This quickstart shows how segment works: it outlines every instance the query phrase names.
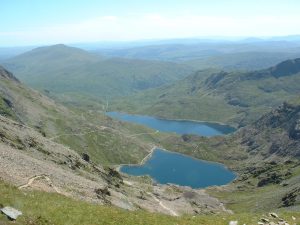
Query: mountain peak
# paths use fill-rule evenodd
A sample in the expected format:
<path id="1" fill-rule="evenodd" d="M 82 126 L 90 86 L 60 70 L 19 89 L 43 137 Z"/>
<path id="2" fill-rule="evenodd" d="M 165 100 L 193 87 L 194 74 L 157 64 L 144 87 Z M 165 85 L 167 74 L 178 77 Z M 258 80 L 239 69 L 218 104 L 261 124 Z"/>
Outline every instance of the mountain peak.
<path id="1" fill-rule="evenodd" d="M 276 77 L 276 78 L 280 77 L 287 76 L 298 73 L 300 72 L 300 58 L 296 58 L 298 59 L 287 60 L 282 62 L 271 68 L 270 69 L 272 76 Z"/>
<path id="2" fill-rule="evenodd" d="M 69 46 L 62 44 L 55 44 L 57 45 L 45 46 L 36 48 L 17 56 L 12 59 L 11 60 L 15 60 L 25 62 L 32 60 L 46 63 L 50 61 L 57 61 L 55 62 L 60 63 L 63 61 L 68 60 L 75 63 L 76 62 L 85 61 L 94 62 L 99 60 L 100 56 L 91 53 L 79 48 Z M 6 61 L 10 64 L 10 60 Z"/>
<path id="3" fill-rule="evenodd" d="M 87 52 L 81 49 L 65 45 L 66 44 L 54 44 L 56 45 L 52 45 L 46 46 L 38 47 L 32 50 L 31 52 L 35 52 L 48 51 L 55 51 L 59 50 L 64 51 L 77 51 L 84 52 L 88 53 Z"/>

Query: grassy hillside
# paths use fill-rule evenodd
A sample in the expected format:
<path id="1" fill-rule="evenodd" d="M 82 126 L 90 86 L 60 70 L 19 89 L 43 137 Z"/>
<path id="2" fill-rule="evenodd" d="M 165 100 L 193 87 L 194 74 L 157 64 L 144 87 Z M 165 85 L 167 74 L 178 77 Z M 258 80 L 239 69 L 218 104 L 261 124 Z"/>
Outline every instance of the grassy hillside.
<path id="1" fill-rule="evenodd" d="M 189 154 L 200 158 L 204 148 L 226 162 L 235 162 L 227 165 L 239 172 L 239 178 L 231 184 L 223 187 L 211 187 L 205 191 L 221 199 L 229 209 L 233 210 L 234 214 L 212 213 L 192 216 L 186 215 L 179 217 L 173 217 L 155 213 L 150 213 L 143 210 L 131 211 L 121 209 L 114 206 L 102 206 L 72 199 L 57 193 L 48 193 L 17 188 L 12 186 L 0 180 L 0 204 L 13 206 L 22 211 L 23 215 L 17 220 L 16 224 L 122 224 L 201 224 L 206 225 L 215 224 L 226 225 L 232 220 L 247 224 L 256 224 L 263 217 L 275 222 L 279 220 L 267 215 L 271 211 L 275 211 L 280 217 L 285 219 L 289 224 L 299 223 L 299 179 L 300 175 L 299 164 L 299 139 L 297 127 L 300 108 L 297 104 L 292 104 L 284 104 L 280 107 L 265 115 L 255 123 L 244 128 L 235 134 L 226 137 L 204 138 L 192 136 L 180 139 L 166 141 L 171 146 L 186 150 L 193 149 Z M 84 165 L 80 165 L 75 171 L 77 175 L 81 174 L 88 178 L 84 170 L 89 171 L 89 165 Z M 57 146 L 42 148 L 49 153 L 48 157 L 55 156 Z M 116 188 L 122 194 L 125 190 L 128 198 L 132 194 L 126 185 Z M 36 146 L 17 151 L 20 155 L 26 150 L 28 155 Z M 72 170 L 65 165 L 60 164 L 56 167 L 64 167 L 66 175 Z M 40 146 L 40 140 L 47 139 L 35 135 L 36 144 Z M 9 221 L 1 214 L 0 221 L 5 224 Z M 61 145 L 62 150 L 59 154 L 67 156 Z M 243 158 L 238 158 L 242 152 L 246 153 Z M 24 131 L 20 130 L 16 135 L 23 135 Z M 0 132 L 7 131 L 6 124 Z M 181 192 L 176 187 L 176 196 Z M 25 143 L 22 137 L 18 143 Z M 22 168 L 22 171 L 26 171 L 28 166 Z M 28 140 L 28 136 L 24 135 L 25 141 Z M 60 184 L 55 178 L 55 185 Z M 30 153 L 37 157 L 38 153 Z M 52 178 L 58 177 L 57 172 Z M 6 134 L 4 140 L 10 137 Z M 64 183 L 69 180 L 64 177 Z M 72 157 L 79 157 L 71 153 Z M 14 181 L 20 176 L 15 176 Z M 14 126 L 19 125 L 13 122 Z M 30 132 L 25 129 L 25 133 Z M 276 148 L 272 147 L 276 143 Z M 141 191 L 140 187 L 136 188 Z"/>
<path id="2" fill-rule="evenodd" d="M 136 210 L 141 209 L 152 212 L 176 215 L 212 212 L 217 213 L 226 213 L 226 210 L 218 200 L 199 190 L 192 190 L 196 199 L 186 198 L 185 193 L 190 192 L 191 188 L 165 185 L 153 185 L 149 177 L 133 178 L 121 174 L 106 164 L 139 163 L 148 154 L 155 143 L 155 138 L 163 136 L 151 130 L 141 127 L 115 121 L 99 113 L 70 109 L 56 103 L 52 100 L 26 87 L 15 79 L 12 74 L 1 68 L 4 73 L 0 73 L 0 89 L 6 105 L 0 105 L 5 109 L 10 108 L 12 113 L 0 115 L 0 178 L 4 181 L 17 186 L 19 191 L 26 194 L 26 190 L 35 189 L 60 194 L 63 202 L 66 197 L 95 204 L 114 206 L 129 210 Z M 43 204 L 36 203 L 37 207 L 32 215 L 28 209 L 29 219 L 39 215 L 36 210 L 41 208 Z M 78 207 L 87 206 L 87 203 L 80 202 Z M 19 203 L 27 200 L 25 195 L 26 200 L 16 197 Z M 45 203 L 49 206 L 50 199 L 45 199 Z M 82 214 L 78 216 L 89 222 Z M 107 218 L 114 222 L 116 218 Z M 0 202 L 6 203 L 0 197 Z M 62 216 L 57 221 L 62 222 Z M 19 209 L 20 205 L 13 205 Z M 43 199 L 41 194 L 38 199 Z M 49 217 L 48 210 L 45 214 Z M 26 207 L 21 210 L 26 211 Z"/>
<path id="3" fill-rule="evenodd" d="M 174 84 L 150 90 L 144 92 L 115 102 L 110 110 L 124 111 L 132 113 L 153 115 L 161 117 L 180 119 L 188 119 L 223 122 L 238 126 L 242 126 L 256 120 L 263 113 L 287 100 L 299 95 L 300 91 L 299 85 L 300 79 L 300 59 L 295 60 L 288 60 L 268 69 L 261 70 L 250 72 L 220 72 L 208 70 L 200 71 Z"/>
<path id="4" fill-rule="evenodd" d="M 107 206 L 101 206 L 73 200 L 56 194 L 45 193 L 36 191 L 30 191 L 22 192 L 11 186 L 0 181 L 0 193 L 1 195 L 0 204 L 7 205 L 12 205 L 23 211 L 23 215 L 14 224 L 48 225 L 52 224 L 61 225 L 76 225 L 105 224 L 118 224 L 130 225 L 134 224 L 141 225 L 153 225 L 157 224 L 171 225 L 175 224 L 190 225 L 228 225 L 229 221 L 233 220 L 237 220 L 242 223 L 251 224 L 257 224 L 262 215 L 253 213 L 229 215 L 207 215 L 175 217 L 159 214 L 149 213 L 141 210 L 132 212 L 129 211 Z M 294 216 L 299 218 L 300 216 L 299 212 L 279 212 L 280 217 L 285 218 L 291 225 L 293 221 L 291 217 Z M 3 215 L 0 215 L 0 222 L 3 224 L 11 224 Z"/>
<path id="5" fill-rule="evenodd" d="M 90 53 L 83 50 L 63 45 L 57 45 L 53 46 L 38 48 L 15 57 L 5 62 L 4 65 L 13 72 L 22 81 L 32 87 L 55 94 L 63 94 L 69 97 L 74 97 L 74 93 L 96 97 L 109 98 L 116 96 L 122 96 L 138 92 L 138 91 L 160 86 L 167 83 L 180 79 L 189 74 L 192 70 L 187 66 L 174 63 L 153 61 L 123 59 L 117 58 L 103 58 Z"/>
<path id="6" fill-rule="evenodd" d="M 78 109 L 67 108 L 46 97 L 38 92 L 28 88 L 24 85 L 16 80 L 11 73 L 0 67 L 0 114 L 20 122 L 37 130 L 43 135 L 52 140 L 66 145 L 71 147 L 79 153 L 88 153 L 93 161 L 96 163 L 111 164 L 137 162 L 145 156 L 151 148 L 151 145 L 141 141 L 137 138 L 130 138 L 129 136 L 139 133 L 145 133 L 150 132 L 146 128 L 113 121 L 100 112 L 92 111 L 85 111 Z"/>
<path id="7" fill-rule="evenodd" d="M 242 128 L 233 134 L 228 136 L 209 138 L 201 137 L 192 135 L 184 136 L 180 139 L 172 137 L 165 138 L 161 142 L 166 148 L 199 158 L 224 163 L 239 174 L 238 178 L 232 183 L 223 187 L 212 187 L 207 190 L 210 194 L 222 200 L 228 208 L 232 210 L 236 213 L 248 212 L 253 213 L 262 212 L 266 212 L 270 210 L 281 209 L 292 211 L 299 211 L 300 203 L 299 199 L 300 195 L 300 151 L 300 128 L 299 130 L 300 113 L 299 96 L 288 103 L 286 103 L 268 113 L 264 114 L 261 118 L 254 123 Z"/>
<path id="8" fill-rule="evenodd" d="M 227 224 L 231 220 L 237 220 L 241 223 L 257 224 L 261 217 L 272 218 L 267 214 L 273 210 L 290 223 L 299 222 L 299 196 L 300 160 L 299 99 L 298 97 L 265 115 L 256 122 L 231 135 L 212 138 L 207 138 L 191 135 L 185 136 L 155 133 L 150 129 L 125 123 L 114 121 L 102 114 L 67 108 L 40 94 L 24 86 L 9 72 L 1 67 L 0 80 L 1 106 L 0 127 L 0 178 L 0 204 L 12 206 L 21 210 L 25 214 L 17 220 L 16 224 L 151 224 Z M 224 163 L 239 174 L 239 178 L 227 186 L 210 188 L 204 191 L 169 185 L 155 185 L 146 177 L 134 178 L 120 174 L 112 168 L 104 168 L 96 164 L 129 163 L 137 163 L 147 154 L 152 144 L 200 158 Z M 258 75 L 280 77 L 291 77 L 298 69 L 297 60 L 286 62 Z M 208 86 L 216 85 L 218 79 L 213 79 L 204 72 L 193 77 L 201 76 Z M 172 217 L 158 214 L 158 212 L 169 213 L 170 208 L 184 216 Z M 89 153 L 91 162 L 83 160 L 81 153 Z M 187 192 L 199 196 L 196 198 L 186 198 Z M 0 223 L 8 223 L 7 219 L 1 214 Z M 229 214 L 227 209 L 233 210 L 234 214 Z M 218 198 L 225 204 L 225 210 Z M 190 216 L 185 213 L 201 215 Z M 293 221 L 292 216 L 298 218 Z M 213 204 L 206 199 L 217 203 Z M 195 80 L 189 82 L 196 84 Z M 18 187 L 12 187 L 9 183 Z"/>

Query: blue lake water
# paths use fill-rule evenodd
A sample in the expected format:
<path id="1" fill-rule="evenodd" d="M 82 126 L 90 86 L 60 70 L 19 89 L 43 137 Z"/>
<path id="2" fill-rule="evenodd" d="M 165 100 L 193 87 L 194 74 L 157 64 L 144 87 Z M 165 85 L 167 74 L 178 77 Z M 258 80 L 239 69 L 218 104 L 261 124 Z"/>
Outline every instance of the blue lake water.
<path id="1" fill-rule="evenodd" d="M 180 154 L 162 150 L 156 149 L 153 153 L 151 157 L 142 165 L 128 165 L 120 167 L 120 171 L 134 176 L 147 175 L 151 176 L 155 181 L 162 184 L 171 183 L 183 186 L 189 186 L 193 188 L 203 188 L 214 185 L 223 185 L 228 183 L 235 179 L 236 175 L 231 171 L 227 169 L 224 165 L 196 159 Z"/>
<path id="2" fill-rule="evenodd" d="M 107 115 L 113 118 L 119 119 L 120 120 L 134 123 L 144 125 L 153 129 L 165 132 L 174 132 L 181 135 L 184 134 L 193 134 L 201 136 L 205 136 L 209 137 L 213 136 L 222 135 L 234 132 L 235 128 L 225 125 L 214 123 L 203 122 L 185 121 L 171 120 L 161 119 L 149 116 L 136 115 L 132 115 L 118 112 L 108 112 Z"/>
<path id="3" fill-rule="evenodd" d="M 156 181 L 162 184 L 171 183 L 184 186 L 189 186 L 195 188 L 203 188 L 214 185 L 223 185 L 228 183 L 235 179 L 236 175 L 221 164 L 196 159 L 184 155 L 172 152 L 156 149 L 150 158 L 142 165 L 129 165 L 121 166 L 120 171 L 134 176 L 147 175 L 151 176 Z M 195 134 L 195 135 L 211 137 L 212 136 L 223 135 L 236 131 L 232 127 L 215 123 L 201 122 L 171 120 L 161 119 L 149 116 L 133 115 L 116 112 L 108 112 L 107 115 L 113 118 L 119 119 L 119 120 L 143 125 L 164 132 L 174 132 L 181 135 L 184 134 Z"/>

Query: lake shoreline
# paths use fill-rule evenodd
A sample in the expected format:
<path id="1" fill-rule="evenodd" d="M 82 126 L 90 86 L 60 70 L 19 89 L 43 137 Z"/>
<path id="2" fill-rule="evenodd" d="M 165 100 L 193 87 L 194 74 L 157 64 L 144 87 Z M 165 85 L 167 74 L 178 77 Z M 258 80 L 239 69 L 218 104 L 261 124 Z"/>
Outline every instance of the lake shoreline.
<path id="1" fill-rule="evenodd" d="M 168 119 L 160 118 L 144 115 L 140 115 L 130 114 L 122 112 L 108 112 L 107 115 L 111 117 L 121 121 L 125 121 L 129 123 L 137 123 L 149 128 L 154 129 L 165 132 L 174 132 L 180 135 L 186 134 L 184 132 L 192 131 L 198 136 L 204 136 L 208 137 L 220 135 L 225 135 L 233 132 L 237 129 L 229 125 L 216 122 L 218 123 L 213 123 L 206 121 L 202 121 L 179 119 Z M 189 154 L 184 153 L 186 152 L 174 151 L 165 149 L 158 144 L 154 143 L 150 144 L 146 155 L 140 160 L 135 163 L 130 163 L 115 165 L 115 169 L 119 172 L 125 175 L 131 176 L 143 176 L 143 174 L 138 172 L 133 175 L 130 171 L 139 171 L 141 167 L 142 169 L 147 168 L 146 165 L 157 162 L 157 158 L 151 158 L 155 153 L 161 156 L 168 154 L 176 154 L 178 158 L 183 157 L 198 161 L 195 167 L 196 169 L 199 164 L 205 165 L 211 165 L 207 167 L 214 167 L 219 166 L 232 173 L 233 180 L 228 182 L 234 181 L 239 175 L 227 165 L 222 162 L 211 161 L 204 159 L 199 159 L 199 158 Z M 167 155 L 167 158 L 161 158 L 165 160 L 159 163 L 162 165 L 168 162 L 170 156 L 170 160 L 176 156 Z M 180 168 L 180 162 L 173 161 L 174 168 Z M 194 171 L 194 174 L 199 174 L 200 171 Z M 157 171 L 156 174 L 161 174 L 162 171 Z M 164 171 L 168 171 L 168 168 L 164 168 Z M 215 176 L 215 174 L 211 174 L 211 178 Z M 188 169 L 190 164 L 187 164 L 186 167 Z M 189 177 L 189 175 L 185 175 L 182 177 Z M 160 153 L 160 152 L 164 151 L 164 154 Z M 144 174 L 151 174 L 151 172 Z M 151 177 L 155 180 L 157 178 Z M 186 158 L 182 161 L 185 162 Z M 185 171 L 184 169 L 181 171 Z"/>
<path id="2" fill-rule="evenodd" d="M 231 124 L 230 125 L 222 122 L 216 121 L 206 121 L 190 119 L 174 119 L 162 117 L 154 115 L 142 114 L 138 114 L 127 112 L 120 111 L 116 111 L 117 112 L 122 114 L 126 114 L 134 116 L 145 116 L 152 117 L 159 120 L 175 121 L 182 122 L 187 122 L 204 123 L 209 123 L 218 125 L 227 126 L 232 128 L 236 130 L 238 129 L 237 127 Z M 108 113 L 110 112 L 106 112 L 105 114 Z M 114 111 L 112 111 L 112 112 L 116 112 Z M 109 116 L 108 114 L 107 116 Z"/>
<path id="3" fill-rule="evenodd" d="M 136 164 L 121 164 L 117 165 L 115 169 L 119 172 L 126 175 L 133 176 L 133 175 L 128 174 L 121 171 L 120 170 L 122 166 L 140 166 L 144 165 L 149 158 L 153 155 L 154 151 L 158 149 L 164 151 L 180 155 L 191 158 L 197 160 L 210 163 L 213 164 L 217 164 L 222 166 L 236 175 L 234 176 L 236 176 L 230 183 L 237 179 L 239 176 L 239 174 L 235 171 L 233 170 L 225 164 L 221 162 L 212 161 L 210 160 L 200 159 L 193 156 L 189 155 L 179 152 L 168 150 L 161 147 L 155 146 L 153 147 L 152 147 L 149 153 L 142 159 L 140 163 Z M 152 177 L 150 178 L 153 180 L 154 180 Z"/>
<path id="4" fill-rule="evenodd" d="M 124 166 L 139 166 L 144 165 L 147 160 L 153 155 L 154 150 L 158 149 L 160 147 L 155 146 L 153 147 L 152 147 L 147 155 L 142 159 L 140 163 L 136 164 L 121 164 L 117 165 L 115 169 L 117 169 L 115 170 L 122 173 L 124 172 L 120 171 L 121 167 Z"/>
<path id="5" fill-rule="evenodd" d="M 114 119 L 125 122 L 141 125 L 150 128 L 150 129 L 166 133 L 175 133 L 178 135 L 184 135 L 188 134 L 192 135 L 208 137 L 228 135 L 236 131 L 236 128 L 225 124 L 215 123 L 210 122 L 206 121 L 200 122 L 200 121 L 173 119 L 165 119 L 144 115 L 137 115 L 129 114 L 122 112 L 113 111 L 111 112 L 107 112 L 106 115 Z"/>
<path id="6" fill-rule="evenodd" d="M 193 156 L 187 155 L 183 153 L 171 151 L 166 149 L 156 146 L 151 149 L 151 150 L 148 155 L 147 155 L 137 164 L 122 164 L 117 166 L 117 171 L 125 175 L 130 177 L 131 176 L 135 177 L 150 176 L 151 180 L 153 181 L 157 181 L 155 177 L 151 177 L 153 176 L 146 173 L 146 174 L 133 175 L 133 174 L 121 171 L 122 166 L 131 167 L 137 167 L 144 166 L 147 162 L 147 161 L 154 153 L 156 154 L 156 151 L 163 152 L 167 152 L 164 154 L 173 154 L 194 160 L 204 164 L 209 165 L 209 167 L 213 166 L 213 167 L 217 166 L 223 170 L 223 171 L 227 170 L 226 171 L 232 174 L 232 179 L 231 179 L 224 183 L 221 183 L 217 184 L 218 182 L 217 183 L 206 186 L 201 186 L 197 187 L 197 186 L 181 184 L 176 182 L 166 182 L 168 183 L 161 182 L 157 182 L 163 185 L 169 183 L 181 186 L 189 186 L 194 189 L 206 189 L 207 187 L 216 186 L 222 186 L 230 184 L 232 182 L 238 178 L 238 174 L 237 172 L 232 170 L 226 165 L 220 162 L 210 161 L 197 158 Z M 203 170 L 198 170 L 198 172 L 202 171 Z M 157 153 L 157 154 L 161 154 L 162 153 Z"/>

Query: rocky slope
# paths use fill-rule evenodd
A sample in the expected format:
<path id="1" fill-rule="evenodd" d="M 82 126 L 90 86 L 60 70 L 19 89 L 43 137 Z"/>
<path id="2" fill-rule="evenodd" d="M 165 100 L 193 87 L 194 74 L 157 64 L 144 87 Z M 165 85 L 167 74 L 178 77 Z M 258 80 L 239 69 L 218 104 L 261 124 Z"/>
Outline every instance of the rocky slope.
<path id="1" fill-rule="evenodd" d="M 291 103 L 286 103 L 264 115 L 256 122 L 241 129 L 231 136 L 208 138 L 186 135 L 180 137 L 173 135 L 164 135 L 151 139 L 169 149 L 180 151 L 198 158 L 207 159 L 222 162 L 239 173 L 239 178 L 231 184 L 221 187 L 213 187 L 206 190 L 199 190 L 173 185 L 154 185 L 148 177 L 133 178 L 119 173 L 111 167 L 105 167 L 96 162 L 96 158 L 88 148 L 83 151 L 78 150 L 77 139 L 91 138 L 98 146 L 95 136 L 89 137 L 91 132 L 106 136 L 106 147 L 100 151 L 104 155 L 110 154 L 114 157 L 118 156 L 117 149 L 126 149 L 120 159 L 127 163 L 141 160 L 135 154 L 145 155 L 151 146 L 147 141 L 129 137 L 133 129 L 125 125 L 100 117 L 98 122 L 90 119 L 95 115 L 82 115 L 82 111 L 73 110 L 57 104 L 52 100 L 27 88 L 15 79 L 12 74 L 4 70 L 0 80 L 2 104 L 1 108 L 3 112 L 0 117 L 0 178 L 5 182 L 13 184 L 21 191 L 25 193 L 32 189 L 53 192 L 72 198 L 100 204 L 116 206 L 128 210 L 135 210 L 142 209 L 152 212 L 158 212 L 176 216 L 186 214 L 222 214 L 251 212 L 268 212 L 275 209 L 293 210 L 298 211 L 300 206 L 299 197 L 300 172 L 299 153 L 299 122 L 300 102 L 298 97 Z M 110 141 L 112 137 L 121 142 L 122 146 Z M 60 138 L 67 136 L 72 143 Z M 76 124 L 79 129 L 69 129 Z M 135 145 L 142 147 L 134 150 Z M 62 120 L 62 115 L 69 115 Z M 127 155 L 136 156 L 128 159 Z"/>
<path id="2" fill-rule="evenodd" d="M 188 188 L 164 185 L 152 186 L 151 182 L 145 183 L 138 179 L 134 180 L 122 176 L 112 168 L 103 168 L 85 160 L 78 154 L 69 148 L 51 141 L 33 129 L 4 117 L 0 116 L 0 122 L 1 126 L 0 133 L 1 140 L 0 147 L 0 175 L 1 179 L 17 186 L 21 189 L 35 189 L 50 192 L 55 192 L 66 196 L 95 203 L 112 205 L 131 210 L 142 208 L 149 211 L 175 215 L 195 213 L 206 213 L 227 211 L 217 199 L 211 197 L 202 190 L 193 190 Z M 193 201 L 198 204 L 192 205 L 189 203 Z"/>
<path id="3" fill-rule="evenodd" d="M 222 196 L 233 205 L 243 205 L 251 211 L 262 210 L 267 210 L 271 208 L 284 208 L 289 210 L 296 211 L 300 209 L 300 140 L 299 135 L 300 107 L 298 99 L 296 103 L 285 103 L 268 113 L 264 115 L 254 123 L 243 128 L 231 136 L 217 140 L 218 144 L 214 143 L 209 147 L 215 147 L 224 152 L 231 151 L 235 148 L 237 152 L 244 152 L 245 156 L 244 160 L 236 160 L 234 154 L 226 154 L 224 159 L 231 162 L 232 167 L 239 173 L 239 177 L 226 191 L 215 196 Z"/>
<path id="4" fill-rule="evenodd" d="M 131 127 L 129 125 L 113 121 L 101 113 L 68 108 L 41 94 L 27 87 L 21 83 L 9 72 L 2 68 L 0 79 L 0 111 L 1 115 L 6 116 L 28 126 L 33 127 L 43 135 L 54 141 L 64 144 L 71 147 L 81 154 L 85 152 L 89 154 L 95 163 L 103 163 L 107 164 L 137 162 L 145 156 L 152 147 L 151 145 L 142 142 L 136 138 L 128 138 L 128 136 L 139 132 L 143 133 L 148 132 L 141 128 Z M 126 152 L 121 150 L 123 148 L 128 148 L 131 150 Z"/>
<path id="5" fill-rule="evenodd" d="M 259 154 L 264 157 L 270 157 L 274 155 L 280 157 L 286 157 L 299 160 L 300 158 L 300 105 L 295 104 L 285 103 L 280 106 L 269 113 L 263 116 L 251 126 L 241 130 L 239 133 L 242 139 L 242 144 L 247 147 L 247 151 L 252 154 Z M 266 142 L 269 145 L 265 145 Z"/>
<path id="6" fill-rule="evenodd" d="M 196 158 L 204 159 L 223 163 L 238 173 L 238 178 L 232 183 L 226 186 L 208 188 L 208 192 L 224 202 L 227 207 L 236 213 L 251 212 L 267 212 L 271 210 L 282 210 L 297 211 L 300 207 L 300 195 L 299 191 L 300 185 L 300 161 L 299 157 L 300 141 L 298 134 L 299 133 L 300 99 L 299 97 L 290 102 L 282 104 L 278 107 L 265 114 L 255 122 L 241 129 L 230 135 L 210 138 L 201 137 L 192 135 L 182 135 L 181 139 L 170 136 L 166 139 L 159 141 L 165 148 L 192 156 Z"/>
<path id="7" fill-rule="evenodd" d="M 85 124 L 84 130 L 74 130 L 81 133 L 66 133 L 73 143 L 68 145 L 71 146 L 78 141 L 73 139 L 85 138 L 86 133 L 98 133 L 102 136 L 106 136 L 109 141 L 110 137 L 122 142 L 118 146 L 113 141 L 112 146 L 105 146 L 113 157 L 118 158 L 116 150 L 121 149 L 125 152 L 120 156 L 124 163 L 129 163 L 132 158 L 125 157 L 132 154 L 135 160 L 140 160 L 136 155 L 145 155 L 151 146 L 135 138 L 129 138 L 127 133 L 123 133 L 128 128 L 121 128 L 116 126 L 113 121 L 105 121 L 107 126 L 103 126 L 104 121 L 100 119 L 99 128 L 95 130 L 98 123 L 91 124 L 87 117 L 78 116 L 78 111 L 73 111 L 58 104 L 44 96 L 25 87 L 14 78 L 12 74 L 3 69 L 0 79 L 1 97 L 6 104 L 0 107 L 10 109 L 11 114 L 0 114 L 0 176 L 1 180 L 17 186 L 20 190 L 33 189 L 57 193 L 69 197 L 99 204 L 111 205 L 130 210 L 143 209 L 152 212 L 158 212 L 176 216 L 184 214 L 211 213 L 228 212 L 220 201 L 210 196 L 203 190 L 194 190 L 190 188 L 171 185 L 153 185 L 151 180 L 147 177 L 134 179 L 120 174 L 111 167 L 103 166 L 96 162 L 95 157 L 86 148 L 84 152 L 76 151 L 65 145 L 56 142 L 60 142 L 58 136 L 66 136 L 57 132 L 57 123 L 52 123 L 53 119 L 57 120 L 62 114 L 69 116 L 64 118 L 64 123 L 59 123 L 60 129 L 64 129 L 68 132 L 69 127 Z M 49 136 L 50 132 L 57 136 Z M 139 147 L 134 151 L 135 144 Z M 86 128 L 93 128 L 92 132 Z M 51 124 L 52 130 L 48 130 Z"/>

